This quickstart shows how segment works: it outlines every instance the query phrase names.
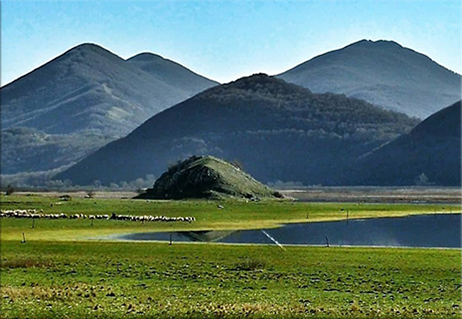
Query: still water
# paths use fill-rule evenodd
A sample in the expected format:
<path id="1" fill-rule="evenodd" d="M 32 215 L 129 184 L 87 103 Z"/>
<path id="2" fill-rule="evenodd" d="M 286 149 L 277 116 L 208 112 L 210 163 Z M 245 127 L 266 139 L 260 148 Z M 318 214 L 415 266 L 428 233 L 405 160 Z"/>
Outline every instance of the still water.
<path id="1" fill-rule="evenodd" d="M 281 244 L 302 245 L 366 246 L 420 247 L 461 248 L 461 214 L 439 214 L 437 215 L 421 215 L 397 218 L 353 219 L 343 221 L 294 224 L 289 224 L 276 229 L 231 231 L 222 231 L 146 233 L 130 234 L 117 237 L 124 240 L 180 241 L 187 242 L 195 241 L 228 243 L 265 244 L 276 244 L 275 241 Z"/>

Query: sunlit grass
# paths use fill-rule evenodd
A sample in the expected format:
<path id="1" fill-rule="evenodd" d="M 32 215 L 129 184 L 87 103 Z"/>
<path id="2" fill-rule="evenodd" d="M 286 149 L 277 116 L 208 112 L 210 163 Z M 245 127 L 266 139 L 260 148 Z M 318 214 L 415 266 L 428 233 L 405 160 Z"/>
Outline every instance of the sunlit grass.
<path id="1" fill-rule="evenodd" d="M 330 221 L 353 218 L 397 217 L 415 214 L 454 213 L 460 212 L 460 207 L 455 205 L 370 204 L 348 203 L 297 203 L 286 201 L 247 202 L 243 201 L 154 201 L 123 199 L 92 199 L 76 198 L 66 201 L 53 197 L 35 196 L 5 196 L 1 198 L 2 209 L 37 209 L 49 214 L 63 213 L 69 215 L 79 213 L 90 215 L 105 214 L 148 215 L 160 215 L 172 217 L 184 216 L 192 216 L 196 218 L 194 223 L 176 222 L 167 223 L 161 222 L 149 222 L 145 223 L 128 221 L 102 220 L 91 221 L 87 219 L 71 220 L 52 220 L 2 219 L 1 240 L 21 240 L 24 232 L 27 240 L 94 240 L 103 236 L 126 233 L 179 230 L 224 230 L 274 228 L 283 224 L 303 222 Z"/>
<path id="2" fill-rule="evenodd" d="M 279 317 L 298 318 L 314 316 L 319 318 L 397 316 L 412 318 L 458 318 L 460 309 L 460 250 L 361 248 L 289 247 L 284 251 L 275 246 L 199 244 L 122 243 L 94 242 L 29 242 L 25 244 L 4 241 L 2 248 L 2 262 L 14 265 L 27 256 L 33 260 L 53 260 L 52 266 L 2 267 L 1 307 L 5 317 L 92 317 L 97 316 L 122 318 L 127 315 L 163 318 L 203 318 L 241 317 L 262 318 Z"/>
<path id="3" fill-rule="evenodd" d="M 461 318 L 461 250 L 437 249 L 304 247 L 287 246 L 284 251 L 276 246 L 259 245 L 187 244 L 113 242 L 100 239 L 114 234 L 153 231 L 178 230 L 268 228 L 291 222 L 308 222 L 348 218 L 367 218 L 416 214 L 453 213 L 460 212 L 460 206 L 390 204 L 261 202 L 159 201 L 72 198 L 69 202 L 55 197 L 13 196 L 1 197 L 2 209 L 41 209 L 46 213 L 122 214 L 180 216 L 194 216 L 198 221 L 191 223 L 148 223 L 108 220 L 36 220 L 32 229 L 32 219 L 1 219 L 0 301 L 1 317 L 8 318 L 226 318 Z"/>

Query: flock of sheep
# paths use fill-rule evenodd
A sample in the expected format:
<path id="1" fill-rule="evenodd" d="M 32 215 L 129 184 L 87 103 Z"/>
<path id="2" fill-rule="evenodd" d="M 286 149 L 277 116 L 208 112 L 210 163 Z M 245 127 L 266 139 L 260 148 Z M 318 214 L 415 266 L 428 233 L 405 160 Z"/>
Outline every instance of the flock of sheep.
<path id="1" fill-rule="evenodd" d="M 113 213 L 110 215 L 106 214 L 100 215 L 95 215 L 75 214 L 67 215 L 63 213 L 57 214 L 47 214 L 43 213 L 43 210 L 38 211 L 34 209 L 23 210 L 19 209 L 13 210 L 0 210 L 0 218 L 11 218 L 44 219 L 88 219 L 92 220 L 96 219 L 101 220 L 117 220 L 130 221 L 153 222 L 159 221 L 164 222 L 188 222 L 190 223 L 196 220 L 195 217 L 175 217 L 159 216 L 143 215 L 139 216 L 131 215 L 120 215 Z"/>

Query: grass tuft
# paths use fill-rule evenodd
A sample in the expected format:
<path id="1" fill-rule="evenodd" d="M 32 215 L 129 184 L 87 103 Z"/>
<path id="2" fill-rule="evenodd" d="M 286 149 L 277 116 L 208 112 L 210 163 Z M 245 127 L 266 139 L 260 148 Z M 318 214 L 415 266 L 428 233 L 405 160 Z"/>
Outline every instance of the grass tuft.
<path id="1" fill-rule="evenodd" d="M 235 269 L 241 271 L 250 271 L 261 270 L 266 268 L 266 261 L 263 260 L 258 258 L 253 257 L 249 257 L 237 263 Z"/>
<path id="2" fill-rule="evenodd" d="M 45 268 L 51 268 L 55 267 L 55 265 L 53 261 L 49 260 L 39 259 L 32 257 L 21 257 L 19 258 L 3 260 L 0 263 L 0 268 L 32 268 L 36 267 Z"/>

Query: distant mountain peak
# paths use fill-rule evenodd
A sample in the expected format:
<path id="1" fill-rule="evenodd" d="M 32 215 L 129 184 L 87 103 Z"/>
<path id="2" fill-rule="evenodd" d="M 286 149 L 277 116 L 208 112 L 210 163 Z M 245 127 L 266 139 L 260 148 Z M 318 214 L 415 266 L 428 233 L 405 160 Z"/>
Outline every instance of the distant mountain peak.
<path id="1" fill-rule="evenodd" d="M 380 47 L 399 48 L 403 48 L 403 46 L 398 43 L 394 41 L 388 40 L 368 40 L 364 39 L 357 42 L 351 44 L 345 47 L 345 48 L 352 47 L 374 47 L 378 48 Z"/>
<path id="2" fill-rule="evenodd" d="M 171 60 L 166 59 L 160 55 L 149 52 L 143 52 L 138 54 L 137 54 L 127 59 L 127 61 L 134 60 L 148 62 L 157 60 L 164 61 L 169 61 Z"/>
<path id="3" fill-rule="evenodd" d="M 89 42 L 85 42 L 80 44 L 79 44 L 73 47 L 73 49 L 99 49 L 106 50 L 101 46 L 95 43 Z"/>
<path id="4" fill-rule="evenodd" d="M 250 85 L 254 87 L 254 89 L 258 89 L 259 86 L 276 85 L 281 85 L 286 86 L 288 83 L 285 81 L 268 75 L 263 73 L 258 73 L 250 76 L 239 79 L 234 82 L 231 82 L 231 85 L 238 86 L 243 86 L 246 88 Z"/>
<path id="5" fill-rule="evenodd" d="M 174 61 L 165 58 L 157 54 L 149 52 L 144 52 L 133 56 L 126 60 L 128 64 L 133 65 L 166 83 L 178 87 L 180 87 L 191 96 L 205 88 L 211 87 L 218 83 L 200 75 L 194 72 L 182 65 Z"/>
<path id="6" fill-rule="evenodd" d="M 249 76 L 242 77 L 234 81 L 232 81 L 226 84 L 223 85 L 228 86 L 233 86 L 241 84 L 241 83 L 254 82 L 264 83 L 281 81 L 267 74 L 263 73 L 256 73 Z"/>
<path id="7" fill-rule="evenodd" d="M 244 77 L 240 79 L 242 80 L 250 78 L 274 78 L 265 73 L 259 72 L 260 73 L 255 73 L 247 77 Z"/>
<path id="8" fill-rule="evenodd" d="M 116 54 L 94 43 L 82 43 L 70 49 L 34 70 L 1 88 L 1 124 L 4 129 L 22 127 L 35 130 L 47 136 L 46 141 L 36 137 L 34 133 L 13 131 L 5 139 L 2 132 L 2 149 L 1 160 L 2 172 L 7 174 L 25 171 L 38 171 L 54 169 L 65 166 L 82 158 L 101 146 L 128 133 L 153 115 L 218 83 L 200 76 L 172 61 L 167 61 L 153 54 L 143 54 L 148 60 L 147 65 L 153 65 L 154 73 L 142 68 L 143 63 L 130 63 Z M 156 58 L 159 63 L 152 63 Z M 30 141 L 25 143 L 17 141 Z"/>
<path id="9" fill-rule="evenodd" d="M 117 56 L 116 55 L 116 54 L 101 46 L 97 44 L 87 42 L 89 43 L 83 43 L 76 46 L 68 50 L 68 51 L 61 55 L 62 56 L 68 55 L 70 53 L 75 52 L 86 53 L 84 52 L 103 54 L 108 54 Z"/>
<path id="10" fill-rule="evenodd" d="M 440 65 L 424 54 L 415 51 L 396 42 L 387 40 L 361 40 L 345 47 L 322 54 L 304 62 L 283 73 L 275 76 L 289 82 L 308 88 L 315 93 L 323 93 L 328 92 L 345 94 L 350 97 L 362 99 L 381 107 L 400 112 L 423 119 L 460 99 L 461 89 L 461 76 Z"/>
<path id="11" fill-rule="evenodd" d="M 224 94 L 225 90 L 232 91 L 228 94 L 236 94 L 231 92 L 238 90 L 245 94 L 256 94 L 263 98 L 274 97 L 282 94 L 288 96 L 302 94 L 310 94 L 311 92 L 309 89 L 300 87 L 300 86 L 289 83 L 281 79 L 262 73 L 258 73 L 243 77 L 223 85 L 214 87 L 208 92 L 219 95 Z"/>

